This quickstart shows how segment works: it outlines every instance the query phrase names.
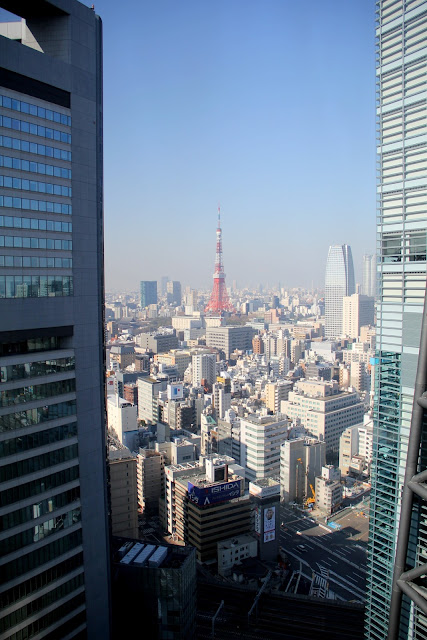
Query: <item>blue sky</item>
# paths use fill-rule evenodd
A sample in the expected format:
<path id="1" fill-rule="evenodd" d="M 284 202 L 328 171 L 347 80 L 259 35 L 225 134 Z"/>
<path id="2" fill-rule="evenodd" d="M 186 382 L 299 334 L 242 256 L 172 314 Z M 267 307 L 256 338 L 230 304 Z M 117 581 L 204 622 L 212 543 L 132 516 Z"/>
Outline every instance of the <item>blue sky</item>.
<path id="1" fill-rule="evenodd" d="M 375 112 L 374 3 L 370 0 L 308 0 L 296 3 L 290 0 L 127 0 L 119 12 L 116 0 L 96 0 L 94 9 L 103 18 L 104 34 L 105 255 L 107 288 L 136 288 L 140 279 L 156 279 L 164 275 L 195 287 L 210 286 L 214 266 L 216 213 L 219 202 L 222 210 L 224 260 L 228 284 L 281 283 L 288 286 L 322 285 L 329 243 L 351 244 L 358 278 L 363 253 L 375 251 Z"/>

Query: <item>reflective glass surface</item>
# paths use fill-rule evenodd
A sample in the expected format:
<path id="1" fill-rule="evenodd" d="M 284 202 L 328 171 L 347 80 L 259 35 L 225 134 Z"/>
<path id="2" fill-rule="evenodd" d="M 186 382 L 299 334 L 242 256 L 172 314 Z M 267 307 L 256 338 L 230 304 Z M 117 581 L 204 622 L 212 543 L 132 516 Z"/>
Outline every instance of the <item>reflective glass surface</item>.
<path id="1" fill-rule="evenodd" d="M 2 167 L 41 174 L 60 178 L 71 179 L 72 175 L 71 169 L 43 163 L 7 156 L 0 154 L 0 167 Z"/>
<path id="2" fill-rule="evenodd" d="M 71 161 L 71 151 L 33 142 L 24 141 L 19 138 L 16 138 L 8 136 L 0 135 L 0 147 L 2 147 L 49 157 L 66 161 Z"/>
<path id="3" fill-rule="evenodd" d="M 0 115 L 0 127 L 11 129 L 34 135 L 64 143 L 71 144 L 71 134 L 53 128 L 47 127 L 16 118 L 12 118 L 8 116 Z"/>
<path id="4" fill-rule="evenodd" d="M 16 274 L 9 276 L 0 276 L 0 298 L 54 297 L 73 296 L 73 284 L 71 276 L 49 275 L 34 276 L 28 275 L 17 276 Z"/>
<path id="5" fill-rule="evenodd" d="M 71 126 L 71 116 L 54 110 L 43 107 L 7 96 L 0 94 L 0 106 L 15 111 L 27 114 L 65 125 Z"/>

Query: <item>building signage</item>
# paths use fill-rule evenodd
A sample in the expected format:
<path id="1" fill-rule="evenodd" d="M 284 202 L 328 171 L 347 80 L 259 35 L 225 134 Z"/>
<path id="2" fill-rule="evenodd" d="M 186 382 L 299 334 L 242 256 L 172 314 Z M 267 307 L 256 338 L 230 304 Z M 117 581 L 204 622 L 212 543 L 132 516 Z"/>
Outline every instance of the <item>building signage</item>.
<path id="1" fill-rule="evenodd" d="M 255 483 L 249 482 L 249 490 L 250 494 L 259 498 L 264 498 L 276 495 L 280 495 L 280 483 L 275 483 L 269 486 L 265 487 L 261 487 Z"/>
<path id="2" fill-rule="evenodd" d="M 256 534 L 260 535 L 261 533 L 261 511 L 257 506 L 254 511 L 254 526 Z"/>
<path id="3" fill-rule="evenodd" d="M 194 503 L 202 507 L 226 501 L 241 496 L 241 479 L 228 482 L 219 484 L 200 487 L 188 482 L 188 498 Z"/>

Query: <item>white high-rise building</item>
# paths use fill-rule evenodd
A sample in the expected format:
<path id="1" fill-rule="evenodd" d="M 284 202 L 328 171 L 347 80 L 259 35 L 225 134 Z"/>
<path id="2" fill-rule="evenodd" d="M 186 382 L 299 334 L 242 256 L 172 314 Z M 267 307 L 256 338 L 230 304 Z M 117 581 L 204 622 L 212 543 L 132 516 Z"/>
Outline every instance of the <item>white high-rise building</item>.
<path id="1" fill-rule="evenodd" d="M 240 464 L 245 467 L 245 475 L 250 481 L 268 477 L 279 477 L 280 473 L 280 445 L 286 440 L 287 436 L 288 421 L 285 416 L 278 414 L 274 416 L 252 416 L 241 420 L 240 425 L 241 430 L 240 435 Z"/>
<path id="2" fill-rule="evenodd" d="M 329 247 L 325 278 L 325 334 L 327 338 L 339 337 L 342 333 L 342 320 L 343 300 L 344 296 L 351 296 L 355 291 L 355 287 L 354 270 L 351 249 L 349 245 L 333 245 Z"/>
<path id="3" fill-rule="evenodd" d="M 201 354 L 193 355 L 192 360 L 192 380 L 193 386 L 200 386 L 202 380 L 206 380 L 211 385 L 215 382 L 216 374 L 216 355 L 205 353 Z"/>
<path id="4" fill-rule="evenodd" d="M 376 296 L 376 256 L 367 254 L 363 256 L 362 273 L 362 289 L 361 293 L 364 295 L 375 298 Z"/>
<path id="5" fill-rule="evenodd" d="M 374 320 L 374 298 L 355 293 L 354 295 L 343 297 L 343 327 L 342 331 L 343 335 L 356 339 L 359 337 L 361 326 L 368 326 L 373 324 Z"/>

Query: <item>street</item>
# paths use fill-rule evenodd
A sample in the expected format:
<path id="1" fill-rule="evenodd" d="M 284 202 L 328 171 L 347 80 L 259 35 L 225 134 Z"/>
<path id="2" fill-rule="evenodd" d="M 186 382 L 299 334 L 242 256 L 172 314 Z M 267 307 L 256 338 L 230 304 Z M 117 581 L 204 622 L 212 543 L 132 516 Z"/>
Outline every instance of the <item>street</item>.
<path id="1" fill-rule="evenodd" d="M 309 513 L 288 505 L 281 505 L 281 523 L 280 544 L 289 558 L 293 570 L 298 571 L 301 562 L 303 576 L 311 580 L 314 572 L 317 576 L 316 583 L 324 587 L 329 583 L 329 597 L 335 597 L 340 600 L 365 602 L 366 566 L 366 554 L 368 527 L 368 520 L 361 510 L 359 506 L 336 515 L 329 526 L 315 520 Z"/>

